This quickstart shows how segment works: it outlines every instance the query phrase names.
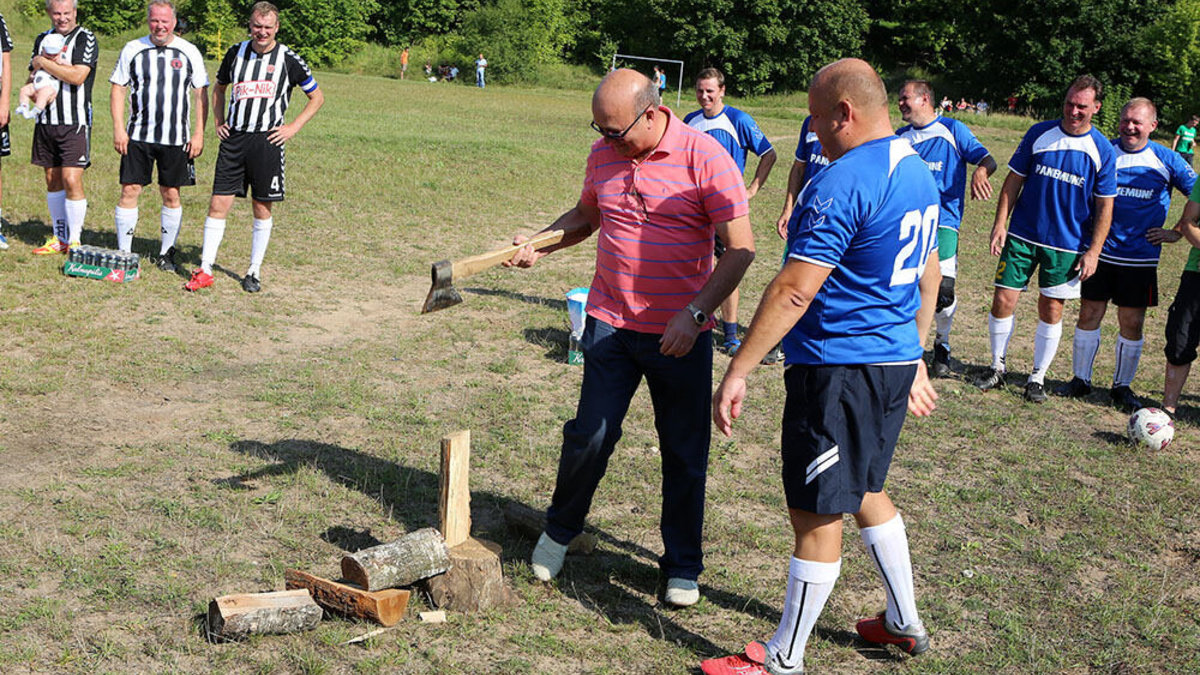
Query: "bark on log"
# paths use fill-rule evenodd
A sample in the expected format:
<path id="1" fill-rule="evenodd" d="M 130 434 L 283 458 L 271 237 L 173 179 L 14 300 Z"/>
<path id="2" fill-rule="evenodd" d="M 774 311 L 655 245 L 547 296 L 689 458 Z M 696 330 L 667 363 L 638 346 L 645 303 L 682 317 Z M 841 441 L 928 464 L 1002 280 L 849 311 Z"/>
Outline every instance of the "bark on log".
<path id="1" fill-rule="evenodd" d="M 351 583 L 370 591 L 410 585 L 422 579 L 443 573 L 450 568 L 449 553 L 441 535 L 435 528 L 424 528 L 405 535 L 396 541 L 362 550 L 343 557 L 341 563 L 342 576 Z"/>
<path id="2" fill-rule="evenodd" d="M 510 606 L 516 602 L 516 597 L 504 581 L 500 557 L 501 547 L 496 543 L 472 538 L 450 550 L 451 569 L 447 573 L 427 580 L 426 586 L 432 601 L 438 608 L 451 611 L 470 612 Z"/>
<path id="3" fill-rule="evenodd" d="M 373 592 L 366 591 L 358 586 L 329 580 L 297 570 L 286 570 L 285 575 L 286 589 L 296 589 L 301 588 L 308 589 L 314 599 L 321 607 L 341 615 L 370 620 L 385 626 L 393 626 L 404 616 L 411 594 L 409 590 L 390 589 Z"/>
<path id="4" fill-rule="evenodd" d="M 535 542 L 545 530 L 546 523 L 545 512 L 516 502 L 508 502 L 503 509 L 503 514 L 509 528 L 524 535 Z M 591 555 L 597 547 L 597 538 L 594 534 L 583 532 L 572 539 L 568 546 L 568 554 Z"/>
<path id="5" fill-rule="evenodd" d="M 315 628 L 322 617 L 322 609 L 315 603 L 307 590 L 301 589 L 266 593 L 229 595 L 216 598 L 210 602 L 207 618 L 209 637 L 216 640 L 234 640 L 254 634 L 287 634 Z"/>

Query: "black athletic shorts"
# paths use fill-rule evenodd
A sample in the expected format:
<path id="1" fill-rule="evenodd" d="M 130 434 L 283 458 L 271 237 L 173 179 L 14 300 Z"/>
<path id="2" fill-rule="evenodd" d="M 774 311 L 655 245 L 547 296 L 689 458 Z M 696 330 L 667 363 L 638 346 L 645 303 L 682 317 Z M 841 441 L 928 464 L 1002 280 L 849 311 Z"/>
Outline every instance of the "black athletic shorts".
<path id="1" fill-rule="evenodd" d="M 714 257 L 718 259 L 721 258 L 726 249 L 726 247 L 719 235 L 715 235 L 714 242 Z"/>
<path id="2" fill-rule="evenodd" d="M 0 157 L 8 157 L 11 153 L 11 147 L 9 129 L 8 125 L 6 124 L 0 127 Z"/>
<path id="3" fill-rule="evenodd" d="M 178 187 L 195 185 L 195 176 L 194 163 L 183 146 L 155 144 L 130 140 L 127 147 L 127 153 L 121 158 L 119 176 L 119 180 L 122 185 L 148 185 L 151 181 L 154 165 L 158 165 L 158 185 L 166 187 Z"/>
<path id="4" fill-rule="evenodd" d="M 1167 362 L 1173 365 L 1180 366 L 1192 363 L 1197 358 L 1197 347 L 1200 343 L 1200 272 L 1184 271 L 1181 277 L 1178 292 L 1168 311 L 1165 333 L 1166 343 L 1164 350 Z"/>
<path id="5" fill-rule="evenodd" d="M 873 365 L 817 366 L 794 364 L 785 371 L 786 398 L 782 431 L 783 482 L 788 507 L 820 514 L 854 513 L 859 512 L 865 493 L 882 491 L 897 440 L 907 412 L 908 397 L 916 371 L 916 365 Z"/>
<path id="6" fill-rule="evenodd" d="M 70 167 L 86 168 L 90 166 L 90 127 L 75 125 L 59 125 L 35 124 L 31 154 L 31 164 L 45 168 Z"/>
<path id="7" fill-rule="evenodd" d="M 1083 299 L 1102 302 L 1112 302 L 1119 307 L 1140 308 L 1154 307 L 1158 305 L 1158 294 L 1157 271 L 1156 267 L 1134 267 L 1118 265 L 1101 260 L 1097 265 L 1095 274 L 1081 283 L 1081 295 Z"/>
<path id="8" fill-rule="evenodd" d="M 265 202 L 283 201 L 285 192 L 284 174 L 285 156 L 283 147 L 274 145 L 268 141 L 269 132 L 258 132 L 250 133 L 231 131 L 228 137 L 220 142 L 214 175 L 213 194 L 246 197 L 248 187 L 254 200 Z"/>

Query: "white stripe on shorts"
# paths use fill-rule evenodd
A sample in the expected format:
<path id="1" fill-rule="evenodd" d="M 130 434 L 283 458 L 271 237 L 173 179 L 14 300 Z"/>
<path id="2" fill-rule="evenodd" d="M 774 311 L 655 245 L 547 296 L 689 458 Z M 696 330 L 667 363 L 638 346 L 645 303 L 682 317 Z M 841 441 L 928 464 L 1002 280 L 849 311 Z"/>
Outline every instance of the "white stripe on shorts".
<path id="1" fill-rule="evenodd" d="M 805 484 L 809 484 L 819 475 L 837 463 L 840 459 L 839 452 L 839 447 L 836 445 L 831 448 L 820 455 L 809 464 L 807 468 L 807 474 Z"/>

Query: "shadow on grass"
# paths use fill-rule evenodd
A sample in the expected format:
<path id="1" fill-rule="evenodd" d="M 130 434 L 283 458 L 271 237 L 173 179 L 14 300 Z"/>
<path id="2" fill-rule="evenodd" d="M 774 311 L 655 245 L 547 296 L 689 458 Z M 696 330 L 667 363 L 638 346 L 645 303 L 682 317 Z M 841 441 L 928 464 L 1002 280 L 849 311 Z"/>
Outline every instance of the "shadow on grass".
<path id="1" fill-rule="evenodd" d="M 562 312 L 565 320 L 567 307 L 565 297 L 561 299 L 555 299 L 523 294 L 510 291 L 476 287 L 463 287 L 458 290 L 464 294 L 500 297 L 519 301 L 528 304 L 547 306 Z"/>
<path id="2" fill-rule="evenodd" d="M 16 239 L 31 247 L 40 247 L 52 233 L 50 226 L 41 220 L 27 220 L 14 224 L 5 220 L 5 229 L 10 239 Z M 160 248 L 160 239 L 135 236 L 131 249 L 143 257 L 143 267 L 153 264 L 151 259 L 157 259 Z M 81 235 L 81 244 L 110 248 L 117 247 L 115 231 L 99 231 L 85 228 Z M 186 262 L 198 266 L 199 262 L 200 248 L 194 245 L 180 245 L 177 241 L 176 248 L 176 260 L 182 269 Z M 159 228 L 155 226 L 151 230 L 157 232 Z M 180 270 L 182 277 L 187 275 Z"/>
<path id="3" fill-rule="evenodd" d="M 564 328 L 546 327 L 548 328 L 525 328 L 524 333 L 524 339 L 532 344 L 546 349 L 544 358 L 558 362 L 565 363 L 567 359 L 567 351 L 569 332 Z"/>
<path id="4" fill-rule="evenodd" d="M 1110 431 L 1104 430 L 1097 430 L 1092 432 L 1092 436 L 1111 445 L 1129 447 L 1130 441 L 1125 435 Z"/>

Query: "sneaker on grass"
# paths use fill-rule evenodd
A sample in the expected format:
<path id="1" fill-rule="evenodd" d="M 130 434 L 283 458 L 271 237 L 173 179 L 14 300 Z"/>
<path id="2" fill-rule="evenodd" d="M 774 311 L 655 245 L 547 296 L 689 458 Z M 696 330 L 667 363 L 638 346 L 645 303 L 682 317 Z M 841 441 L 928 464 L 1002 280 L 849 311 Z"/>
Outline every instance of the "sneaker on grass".
<path id="1" fill-rule="evenodd" d="M 196 269 L 193 273 L 189 281 L 184 284 L 183 288 L 188 291 L 192 292 L 212 286 L 215 280 L 213 276 L 202 269 Z"/>
<path id="2" fill-rule="evenodd" d="M 888 625 L 886 618 L 886 612 L 882 612 L 875 617 L 859 620 L 856 625 L 856 631 L 866 641 L 875 644 L 892 644 L 897 646 L 902 650 L 914 656 L 920 654 L 929 648 L 929 639 L 925 630 L 920 626 L 903 631 Z"/>
<path id="3" fill-rule="evenodd" d="M 31 254 L 41 256 L 61 254 L 66 254 L 69 249 L 68 244 L 60 240 L 55 236 L 50 236 L 43 245 L 34 249 Z"/>

